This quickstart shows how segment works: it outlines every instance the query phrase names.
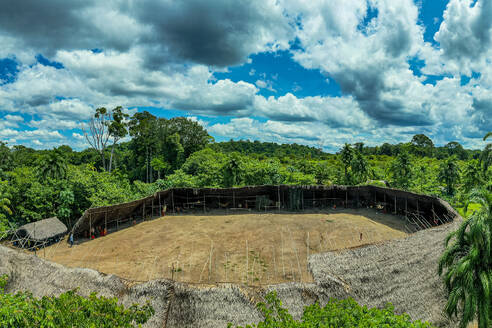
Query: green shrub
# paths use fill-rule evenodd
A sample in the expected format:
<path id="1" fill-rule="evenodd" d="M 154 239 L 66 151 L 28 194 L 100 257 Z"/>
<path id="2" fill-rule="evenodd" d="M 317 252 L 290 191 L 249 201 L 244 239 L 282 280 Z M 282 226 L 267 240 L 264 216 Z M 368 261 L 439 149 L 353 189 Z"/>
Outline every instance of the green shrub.
<path id="1" fill-rule="evenodd" d="M 37 327 L 41 328 L 54 327 L 66 328 L 73 327 L 99 327 L 103 328 L 116 327 L 128 328 L 133 327 L 139 327 L 149 319 L 154 313 L 153 308 L 148 304 L 141 306 L 135 304 L 127 308 L 118 304 L 117 298 L 98 297 L 94 292 L 87 298 L 80 296 L 74 290 L 62 294 L 58 297 L 50 297 L 34 298 L 31 293 L 23 292 L 15 294 L 3 293 L 7 282 L 7 277 L 3 275 L 0 279 L 0 328 L 12 328 Z"/>
<path id="2" fill-rule="evenodd" d="M 395 315 L 393 306 L 389 303 L 382 309 L 373 308 L 369 309 L 365 306 L 360 306 L 356 301 L 351 298 L 343 300 L 330 299 L 327 305 L 323 307 L 315 304 L 306 307 L 300 321 L 295 321 L 285 308 L 282 308 L 282 302 L 277 298 L 276 293 L 270 293 L 266 295 L 267 304 L 260 303 L 257 308 L 263 313 L 265 320 L 255 325 L 246 325 L 246 328 L 315 328 L 382 328 L 432 328 L 433 326 L 427 322 L 423 323 L 419 321 L 412 322 L 408 314 Z M 234 327 L 230 322 L 228 328 Z M 244 328 L 239 326 L 235 328 Z"/>

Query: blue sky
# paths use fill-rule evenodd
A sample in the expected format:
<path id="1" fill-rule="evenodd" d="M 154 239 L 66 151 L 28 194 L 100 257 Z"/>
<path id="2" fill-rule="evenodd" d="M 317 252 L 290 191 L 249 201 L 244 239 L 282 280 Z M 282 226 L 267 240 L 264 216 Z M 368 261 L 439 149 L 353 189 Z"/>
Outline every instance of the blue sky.
<path id="1" fill-rule="evenodd" d="M 471 148 L 482 148 L 482 136 L 492 129 L 492 2 L 483 0 L 413 0 L 295 1 L 291 0 L 234 2 L 225 0 L 166 2 L 157 0 L 104 2 L 96 0 L 67 2 L 26 0 L 21 3 L 3 1 L 0 5 L 0 108 L 0 140 L 12 145 L 21 144 L 36 148 L 49 148 L 64 144 L 80 149 L 87 147 L 81 128 L 98 106 L 114 107 L 122 104 L 130 113 L 146 110 L 159 117 L 187 116 L 201 123 L 217 141 L 242 139 L 307 144 L 335 152 L 343 143 L 363 142 L 369 145 L 409 141 L 414 134 L 425 133 L 439 146 L 456 140 Z"/>

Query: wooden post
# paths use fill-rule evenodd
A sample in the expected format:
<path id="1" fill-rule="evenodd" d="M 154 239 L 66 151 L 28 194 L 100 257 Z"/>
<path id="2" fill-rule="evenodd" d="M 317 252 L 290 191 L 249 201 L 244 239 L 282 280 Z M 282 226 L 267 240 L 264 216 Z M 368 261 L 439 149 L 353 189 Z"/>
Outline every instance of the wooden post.
<path id="1" fill-rule="evenodd" d="M 280 185 L 278 185 L 278 211 L 280 212 L 281 207 L 280 192 Z"/>
<path id="2" fill-rule="evenodd" d="M 345 207 L 346 208 L 347 208 L 348 198 L 348 192 L 346 191 Z"/>
<path id="3" fill-rule="evenodd" d="M 154 198 L 152 198 L 152 203 L 151 207 L 152 205 L 151 214 L 151 220 L 154 215 Z"/>
<path id="4" fill-rule="evenodd" d="M 92 238 L 92 216 L 93 215 L 89 214 L 89 221 L 90 225 L 88 226 L 90 226 L 89 233 L 89 240 L 93 239 Z"/>
<path id="5" fill-rule="evenodd" d="M 107 215 L 108 213 L 106 209 L 105 216 L 105 229 L 107 232 Z"/>
<path id="6" fill-rule="evenodd" d="M 397 198 L 395 194 L 394 204 L 395 203 L 394 213 L 396 216 L 397 212 Z"/>
<path id="7" fill-rule="evenodd" d="M 235 201 L 235 193 L 233 189 L 233 208 L 236 208 Z"/>
<path id="8" fill-rule="evenodd" d="M 407 220 L 408 216 L 408 209 L 407 202 L 408 198 L 406 196 L 405 201 L 405 217 Z"/>
<path id="9" fill-rule="evenodd" d="M 142 212 L 142 219 L 145 220 L 145 205 L 146 201 L 144 199 L 143 204 L 143 206 L 142 209 L 143 207 Z"/>
<path id="10" fill-rule="evenodd" d="M 174 197 L 174 190 L 171 190 L 171 194 L 172 202 L 173 213 L 175 213 Z"/>
<path id="11" fill-rule="evenodd" d="M 206 200 L 205 191 L 203 194 L 203 210 L 205 214 L 206 212 Z"/>
<path id="12" fill-rule="evenodd" d="M 312 206 L 313 204 L 313 210 L 315 207 L 315 191 L 313 191 L 313 201 Z"/>
<path id="13" fill-rule="evenodd" d="M 161 199 L 161 195 L 159 191 L 158 195 L 159 201 L 159 211 L 158 216 L 160 217 L 162 213 L 162 208 Z"/>

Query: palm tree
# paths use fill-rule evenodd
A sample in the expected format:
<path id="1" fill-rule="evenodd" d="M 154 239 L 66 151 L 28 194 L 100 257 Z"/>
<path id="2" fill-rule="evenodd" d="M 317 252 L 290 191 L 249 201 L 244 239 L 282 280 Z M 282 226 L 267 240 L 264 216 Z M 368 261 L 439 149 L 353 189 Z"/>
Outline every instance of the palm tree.
<path id="1" fill-rule="evenodd" d="M 57 149 L 53 149 L 46 154 L 40 161 L 38 166 L 39 170 L 39 175 L 45 179 L 48 177 L 54 179 L 65 179 L 67 174 L 67 163 L 65 158 L 63 154 Z"/>
<path id="2" fill-rule="evenodd" d="M 482 182 L 480 172 L 480 168 L 478 164 L 477 160 L 472 160 L 467 163 L 462 176 L 464 185 L 464 189 L 465 193 L 468 193 Z"/>
<path id="3" fill-rule="evenodd" d="M 492 143 L 488 143 L 485 147 L 481 154 L 480 158 L 480 162 L 482 165 L 483 170 L 484 174 L 486 173 L 488 168 L 492 165 Z M 488 132 L 484 137 L 483 140 L 485 141 L 490 137 L 492 137 L 492 132 Z"/>
<path id="4" fill-rule="evenodd" d="M 446 162 L 441 163 L 438 175 L 438 180 L 446 184 L 447 194 L 451 196 L 454 192 L 456 183 L 460 180 L 460 169 L 456 163 L 457 159 L 454 156 L 445 161 Z"/>
<path id="5" fill-rule="evenodd" d="M 446 240 L 446 248 L 439 262 L 439 275 L 444 274 L 444 282 L 449 294 L 445 310 L 450 317 L 458 315 L 458 310 L 462 311 L 460 322 L 462 328 L 477 318 L 479 328 L 487 328 L 492 326 L 492 304 L 491 300 L 492 296 L 492 194 L 484 189 L 472 191 L 470 201 L 481 205 L 480 209 L 474 212 L 470 218 L 464 222 L 458 230 L 450 234 Z M 453 244 L 448 244 L 453 238 Z"/>

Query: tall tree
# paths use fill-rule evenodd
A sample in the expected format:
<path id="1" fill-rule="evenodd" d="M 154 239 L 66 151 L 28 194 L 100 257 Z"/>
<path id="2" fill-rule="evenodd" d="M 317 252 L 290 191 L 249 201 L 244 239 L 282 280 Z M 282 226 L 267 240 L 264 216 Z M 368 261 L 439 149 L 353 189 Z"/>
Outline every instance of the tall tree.
<path id="1" fill-rule="evenodd" d="M 126 121 L 128 119 L 129 115 L 123 112 L 123 109 L 120 105 L 112 110 L 112 120 L 108 123 L 108 130 L 109 134 L 113 140 L 108 171 L 111 173 L 114 154 L 114 151 L 119 140 L 125 137 L 128 133 L 128 125 Z"/>
<path id="2" fill-rule="evenodd" d="M 340 153 L 340 159 L 344 167 L 344 171 L 345 179 L 346 183 L 349 183 L 350 178 L 349 177 L 349 172 L 348 170 L 352 161 L 354 157 L 354 152 L 350 144 L 346 143 L 345 144 Z"/>
<path id="3" fill-rule="evenodd" d="M 455 190 L 456 185 L 460 179 L 460 170 L 457 164 L 457 160 L 454 156 L 449 158 L 445 161 L 441 163 L 439 170 L 438 176 L 438 180 L 446 185 L 446 191 L 448 195 L 453 195 Z"/>
<path id="4" fill-rule="evenodd" d="M 107 144 L 110 138 L 109 125 L 108 123 L 111 121 L 111 114 L 105 107 L 101 107 L 96 109 L 94 116 L 90 120 L 88 124 L 89 130 L 88 132 L 85 125 L 82 126 L 86 139 L 91 146 L 93 148 L 100 154 L 103 168 L 103 170 L 106 170 L 105 152 Z"/>
<path id="5" fill-rule="evenodd" d="M 412 166 L 408 152 L 401 152 L 392 163 L 390 167 L 390 171 L 392 175 L 394 184 L 398 187 L 405 189 L 409 188 L 412 177 Z"/>
<path id="6" fill-rule="evenodd" d="M 145 182 L 152 182 L 152 167 L 150 164 L 152 159 L 157 152 L 158 140 L 158 133 L 159 131 L 157 118 L 153 115 L 146 111 L 140 112 L 134 114 L 128 123 L 130 136 L 134 137 L 131 144 L 133 155 L 134 163 L 138 170 L 145 169 Z M 137 175 L 141 177 L 141 173 Z"/>
<path id="7" fill-rule="evenodd" d="M 434 145 L 431 139 L 424 134 L 418 134 L 413 136 L 411 143 L 414 147 L 413 146 L 413 150 L 416 155 L 423 156 L 432 156 L 434 147 Z"/>
<path id="8" fill-rule="evenodd" d="M 464 328 L 473 320 L 477 319 L 479 328 L 487 328 L 492 326 L 492 207 L 492 194 L 483 188 L 472 193 L 470 201 L 481 205 L 480 209 L 474 212 L 470 218 L 464 221 L 458 230 L 450 234 L 446 240 L 446 248 L 439 262 L 439 275 L 444 275 L 444 281 L 449 294 L 445 310 L 449 316 L 457 316 L 461 310 L 460 327 Z"/>
<path id="9" fill-rule="evenodd" d="M 171 135 L 177 133 L 180 137 L 180 142 L 183 147 L 184 153 L 184 158 L 188 158 L 191 154 L 204 148 L 208 144 L 213 141 L 213 137 L 211 137 L 205 129 L 197 122 L 184 117 L 176 117 L 169 120 L 165 121 L 165 127 L 167 131 L 167 135 Z"/>

